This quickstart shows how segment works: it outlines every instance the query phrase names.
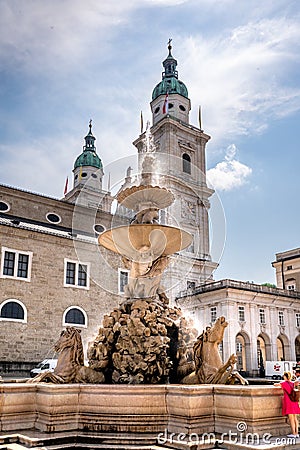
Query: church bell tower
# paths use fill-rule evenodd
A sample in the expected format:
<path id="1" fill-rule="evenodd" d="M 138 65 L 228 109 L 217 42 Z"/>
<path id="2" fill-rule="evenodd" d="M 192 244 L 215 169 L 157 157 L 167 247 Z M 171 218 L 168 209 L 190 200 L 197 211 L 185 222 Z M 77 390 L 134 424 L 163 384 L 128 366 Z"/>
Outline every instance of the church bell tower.
<path id="1" fill-rule="evenodd" d="M 96 138 L 92 132 L 92 122 L 90 119 L 89 126 L 89 130 L 85 138 L 85 144 L 82 152 L 75 160 L 73 171 L 73 189 L 66 194 L 64 198 L 69 202 L 110 212 L 113 199 L 110 192 L 104 191 L 102 187 L 102 182 L 104 174 L 102 162 L 96 151 L 95 142 Z"/>
<path id="2" fill-rule="evenodd" d="M 181 253 L 167 275 L 168 279 L 167 283 L 172 286 L 172 294 L 185 289 L 194 287 L 212 279 L 212 274 L 218 264 L 213 262 L 210 255 L 209 222 L 208 213 L 210 206 L 209 198 L 215 192 L 206 185 L 206 173 L 205 149 L 210 137 L 199 128 L 189 123 L 189 113 L 191 109 L 191 104 L 186 86 L 178 77 L 177 62 L 172 53 L 171 38 L 168 43 L 168 56 L 163 62 L 162 80 L 155 87 L 152 94 L 151 108 L 152 114 L 152 125 L 150 129 L 158 162 L 158 173 L 159 184 L 168 188 L 172 191 L 176 199 L 161 218 L 161 223 L 175 224 L 193 235 L 193 244 Z M 145 131 L 132 143 L 137 147 L 140 163 L 145 151 Z"/>

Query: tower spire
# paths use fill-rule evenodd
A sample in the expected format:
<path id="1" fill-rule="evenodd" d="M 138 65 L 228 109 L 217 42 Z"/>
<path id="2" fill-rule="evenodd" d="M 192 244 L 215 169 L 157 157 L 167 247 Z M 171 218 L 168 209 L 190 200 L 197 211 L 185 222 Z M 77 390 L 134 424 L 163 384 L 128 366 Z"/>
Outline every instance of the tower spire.
<path id="1" fill-rule="evenodd" d="M 169 38 L 168 44 L 169 56 L 173 56 L 171 54 L 172 47 L 171 42 L 172 42 L 172 38 Z"/>
<path id="2" fill-rule="evenodd" d="M 89 131 L 87 135 L 85 137 L 85 146 L 83 147 L 84 151 L 92 151 L 96 152 L 95 142 L 96 138 L 93 136 L 92 131 L 92 119 L 90 119 L 89 124 Z"/>
<path id="3" fill-rule="evenodd" d="M 165 70 L 162 74 L 162 79 L 174 77 L 178 80 L 178 71 L 176 70 L 177 64 L 177 60 L 173 57 L 171 52 L 172 48 L 171 44 L 172 40 L 173 39 L 169 38 L 168 45 L 168 49 L 169 53 L 167 57 L 163 62 L 163 66 Z"/>

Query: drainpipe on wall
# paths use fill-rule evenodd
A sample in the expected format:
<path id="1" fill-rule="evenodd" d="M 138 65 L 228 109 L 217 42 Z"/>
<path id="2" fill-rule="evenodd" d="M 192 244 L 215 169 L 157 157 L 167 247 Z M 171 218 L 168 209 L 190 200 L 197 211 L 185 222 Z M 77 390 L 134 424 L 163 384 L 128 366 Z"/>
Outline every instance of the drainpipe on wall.
<path id="1" fill-rule="evenodd" d="M 285 288 L 285 282 L 283 268 L 284 260 L 282 260 L 281 263 L 281 268 L 282 284 L 284 290 Z"/>

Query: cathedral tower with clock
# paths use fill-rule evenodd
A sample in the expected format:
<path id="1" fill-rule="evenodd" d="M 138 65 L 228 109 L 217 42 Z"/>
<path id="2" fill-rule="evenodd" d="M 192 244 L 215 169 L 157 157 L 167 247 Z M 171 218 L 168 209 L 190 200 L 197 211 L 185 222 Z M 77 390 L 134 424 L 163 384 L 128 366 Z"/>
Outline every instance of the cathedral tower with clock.
<path id="1" fill-rule="evenodd" d="M 172 51 L 171 40 L 168 42 L 168 56 L 163 62 L 162 80 L 155 87 L 152 94 L 151 108 L 152 114 L 152 125 L 150 129 L 155 149 L 159 163 L 156 169 L 159 183 L 167 187 L 174 193 L 176 200 L 160 220 L 167 224 L 173 223 L 192 234 L 194 238 L 191 246 L 180 254 L 175 264 L 171 265 L 168 275 L 170 279 L 168 281 L 175 287 L 174 292 L 193 287 L 212 279 L 212 274 L 218 265 L 212 261 L 210 254 L 209 221 L 208 213 L 210 206 L 209 198 L 213 195 L 214 191 L 207 186 L 206 175 L 205 149 L 210 136 L 203 132 L 203 130 L 190 124 L 189 115 L 191 104 L 185 84 L 178 79 L 177 62 L 170 51 Z M 138 151 L 139 159 L 142 160 L 145 149 L 144 143 L 145 137 L 145 131 L 133 142 Z"/>

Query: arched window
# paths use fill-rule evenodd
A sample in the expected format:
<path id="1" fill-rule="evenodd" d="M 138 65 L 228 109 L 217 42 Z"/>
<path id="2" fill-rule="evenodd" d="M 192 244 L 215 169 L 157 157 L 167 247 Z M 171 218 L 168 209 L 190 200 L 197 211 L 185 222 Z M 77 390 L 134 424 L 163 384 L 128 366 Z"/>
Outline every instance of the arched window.
<path id="1" fill-rule="evenodd" d="M 184 153 L 182 157 L 183 167 L 183 172 L 190 174 L 191 174 L 191 159 L 189 155 L 185 153 Z"/>
<path id="2" fill-rule="evenodd" d="M 78 307 L 70 307 L 65 311 L 63 320 L 63 324 L 64 326 L 69 325 L 73 325 L 86 327 L 87 325 L 87 317 L 85 311 Z"/>
<path id="3" fill-rule="evenodd" d="M 16 300 L 5 300 L 0 307 L 0 320 L 19 321 L 25 323 L 27 322 L 27 312 L 26 308 L 20 301 Z"/>

